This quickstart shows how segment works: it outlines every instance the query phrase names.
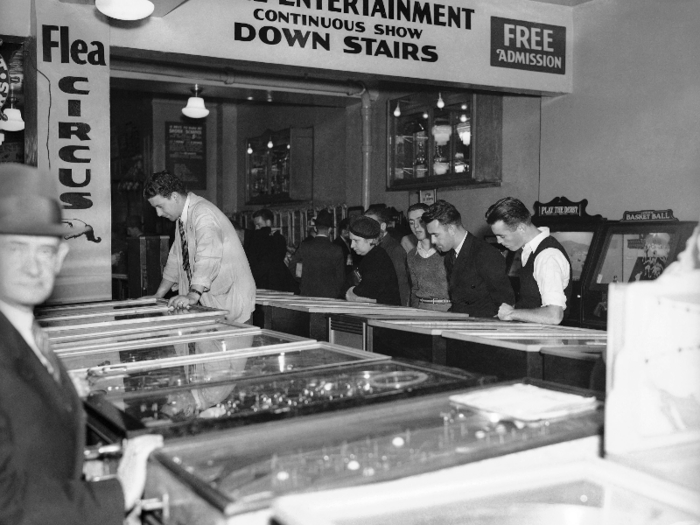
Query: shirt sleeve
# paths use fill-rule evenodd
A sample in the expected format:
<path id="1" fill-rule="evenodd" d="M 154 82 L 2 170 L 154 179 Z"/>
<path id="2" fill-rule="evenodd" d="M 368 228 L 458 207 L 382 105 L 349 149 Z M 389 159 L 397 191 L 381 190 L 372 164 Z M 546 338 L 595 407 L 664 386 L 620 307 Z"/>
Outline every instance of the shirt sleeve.
<path id="1" fill-rule="evenodd" d="M 196 246 L 192 271 L 192 280 L 190 284 L 202 286 L 207 290 L 211 289 L 212 283 L 218 275 L 221 268 L 223 256 L 223 233 L 212 213 L 205 212 L 193 214 L 192 220 L 194 221 L 196 241 Z"/>
<path id="2" fill-rule="evenodd" d="M 564 291 L 569 282 L 570 269 L 570 265 L 561 251 L 555 248 L 547 248 L 538 255 L 534 262 L 534 277 L 537 282 L 542 301 L 542 306 L 559 306 L 566 309 L 566 296 Z"/>

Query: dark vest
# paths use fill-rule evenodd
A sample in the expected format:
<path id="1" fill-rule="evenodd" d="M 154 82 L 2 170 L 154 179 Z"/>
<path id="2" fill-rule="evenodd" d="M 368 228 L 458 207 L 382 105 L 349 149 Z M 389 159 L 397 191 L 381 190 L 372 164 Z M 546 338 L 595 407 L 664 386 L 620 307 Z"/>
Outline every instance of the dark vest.
<path id="1" fill-rule="evenodd" d="M 532 309 L 542 307 L 542 300 L 537 283 L 534 277 L 534 262 L 538 255 L 544 250 L 550 248 L 554 248 L 558 250 L 563 254 L 570 266 L 569 273 L 569 281 L 567 286 L 564 291 L 567 302 L 566 310 L 569 309 L 572 290 L 572 277 L 570 260 L 565 250 L 562 246 L 555 238 L 550 235 L 541 242 L 535 251 L 529 257 L 527 262 L 522 268 L 519 273 L 520 283 L 520 290 L 519 297 L 515 305 L 515 309 Z"/>

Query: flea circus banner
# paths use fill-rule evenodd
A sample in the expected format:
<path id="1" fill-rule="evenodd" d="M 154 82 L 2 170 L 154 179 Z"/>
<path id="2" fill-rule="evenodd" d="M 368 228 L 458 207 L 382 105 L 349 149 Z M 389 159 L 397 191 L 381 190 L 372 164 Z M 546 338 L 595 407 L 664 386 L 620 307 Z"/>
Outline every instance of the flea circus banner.
<path id="1" fill-rule="evenodd" d="M 124 32 L 113 28 L 111 45 L 180 52 L 189 54 L 344 71 L 546 92 L 571 92 L 572 8 L 542 2 L 462 0 L 207 0 L 216 11 L 216 17 L 201 14 L 202 6 L 196 2 L 187 2 L 157 22 L 165 29 L 161 38 L 145 26 L 135 31 Z M 165 35 L 180 35 L 176 42 Z"/>
<path id="2" fill-rule="evenodd" d="M 36 44 L 35 48 L 37 107 L 37 165 L 56 180 L 65 223 L 70 229 L 64 237 L 70 250 L 59 275 L 50 302 L 58 303 L 81 302 L 111 299 L 111 229 L 109 83 L 109 27 L 89 22 L 82 15 L 81 6 L 57 3 L 49 0 L 34 0 L 33 34 Z"/>

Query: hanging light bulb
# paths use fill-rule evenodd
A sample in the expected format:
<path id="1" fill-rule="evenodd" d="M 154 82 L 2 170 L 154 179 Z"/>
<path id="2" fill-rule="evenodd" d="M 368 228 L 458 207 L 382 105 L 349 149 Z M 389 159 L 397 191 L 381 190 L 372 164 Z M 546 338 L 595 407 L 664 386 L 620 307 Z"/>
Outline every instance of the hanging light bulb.
<path id="1" fill-rule="evenodd" d="M 274 145 L 272 140 L 270 139 L 267 144 L 267 147 L 270 149 L 272 149 Z"/>
<path id="2" fill-rule="evenodd" d="M 154 4 L 148 0 L 95 0 L 95 6 L 98 11 L 111 18 L 121 20 L 132 21 L 144 19 L 151 15 L 154 10 Z"/>
<path id="3" fill-rule="evenodd" d="M 461 114 L 460 117 L 460 121 L 463 122 L 467 122 L 468 118 L 466 114 Z"/>
<path id="4" fill-rule="evenodd" d="M 422 116 L 424 119 L 428 119 L 429 115 L 427 111 L 425 112 L 424 112 Z"/>
<path id="5" fill-rule="evenodd" d="M 397 116 L 397 118 L 401 116 L 401 111 L 399 106 L 399 102 L 397 102 L 396 107 L 393 113 L 396 118 Z"/>
<path id="6" fill-rule="evenodd" d="M 252 154 L 253 152 L 253 150 L 250 144 L 248 144 L 247 150 L 247 154 Z"/>
<path id="7" fill-rule="evenodd" d="M 461 105 L 461 109 L 466 111 L 468 106 L 466 105 L 468 104 L 464 103 Z"/>
<path id="8" fill-rule="evenodd" d="M 205 117 L 209 114 L 209 110 L 205 108 L 204 101 L 198 95 L 202 90 L 196 83 L 193 92 L 194 96 L 189 98 L 186 106 L 182 109 L 182 113 L 187 117 L 196 119 Z"/>
<path id="9" fill-rule="evenodd" d="M 441 93 L 439 93 L 439 96 L 437 102 L 437 106 L 439 109 L 443 109 L 445 107 L 445 103 L 442 98 L 441 95 Z"/>

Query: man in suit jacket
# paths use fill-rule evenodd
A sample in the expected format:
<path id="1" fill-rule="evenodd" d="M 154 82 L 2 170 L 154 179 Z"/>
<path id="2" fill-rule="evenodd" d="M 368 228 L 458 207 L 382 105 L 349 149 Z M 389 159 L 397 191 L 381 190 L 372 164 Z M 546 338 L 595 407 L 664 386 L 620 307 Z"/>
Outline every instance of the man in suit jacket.
<path id="1" fill-rule="evenodd" d="M 295 282 L 292 278 L 286 265 L 287 249 L 287 241 L 280 231 L 272 229 L 274 217 L 273 212 L 266 208 L 255 211 L 252 218 L 256 229 L 250 233 L 250 240 L 246 250 L 252 272 L 257 288 L 281 291 L 297 291 Z"/>
<path id="2" fill-rule="evenodd" d="M 61 237 L 70 231 L 61 223 L 61 211 L 52 177 L 28 166 L 16 164 L 1 164 L 0 172 L 0 524 L 121 525 L 126 511 L 134 506 L 144 490 L 147 456 L 163 440 L 156 436 L 144 436 L 130 440 L 126 446 L 116 479 L 92 482 L 83 479 L 85 415 L 69 374 L 48 346 L 48 341 L 34 319 L 34 306 L 43 303 L 51 294 L 56 276 L 68 251 L 68 246 Z"/>
<path id="3" fill-rule="evenodd" d="M 300 291 L 302 296 L 340 298 L 345 278 L 345 261 L 341 248 L 329 240 L 329 231 L 333 224 L 332 215 L 326 210 L 320 210 L 315 220 L 316 236 L 301 242 L 290 263 L 290 269 L 300 280 Z"/>
<path id="4" fill-rule="evenodd" d="M 226 216 L 213 204 L 205 199 L 187 191 L 182 180 L 163 170 L 149 178 L 144 185 L 144 195 L 156 210 L 157 214 L 177 223 L 175 240 L 172 244 L 161 282 L 154 296 L 162 298 L 177 284 L 178 295 L 169 299 L 169 305 L 178 308 L 188 308 L 199 303 L 205 306 L 224 309 L 229 312 L 225 319 L 236 322 L 248 322 L 255 307 L 255 284 L 247 258 L 234 227 Z"/>
<path id="5" fill-rule="evenodd" d="M 514 293 L 506 273 L 505 260 L 498 250 L 467 231 L 462 224 L 460 214 L 453 205 L 443 200 L 438 200 L 424 214 L 422 218 L 433 243 L 442 252 L 446 253 L 445 262 L 452 306 L 451 312 L 466 313 L 474 317 L 493 317 L 497 315 L 500 305 L 504 303 L 513 305 L 515 301 Z"/>

